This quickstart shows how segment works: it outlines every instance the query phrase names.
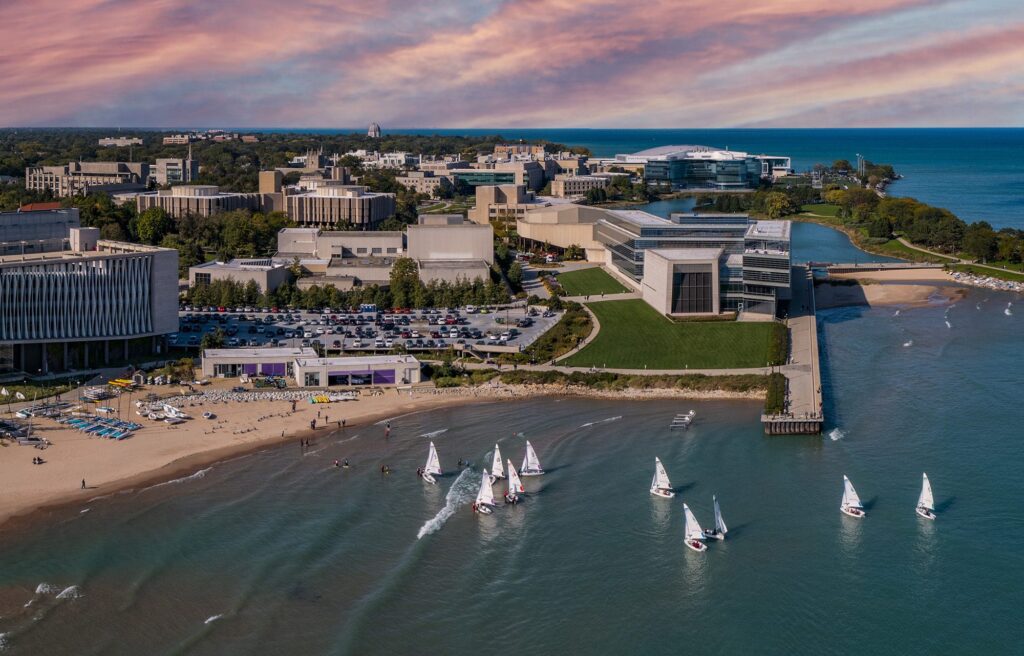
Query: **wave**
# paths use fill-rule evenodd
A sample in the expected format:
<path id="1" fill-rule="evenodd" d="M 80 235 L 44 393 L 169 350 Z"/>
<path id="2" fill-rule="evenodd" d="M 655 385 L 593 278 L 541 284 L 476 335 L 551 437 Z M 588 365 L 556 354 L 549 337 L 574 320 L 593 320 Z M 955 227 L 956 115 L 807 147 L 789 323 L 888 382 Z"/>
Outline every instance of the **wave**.
<path id="1" fill-rule="evenodd" d="M 838 441 L 844 438 L 846 434 L 840 429 L 837 427 L 828 433 L 829 436 L 832 441 Z"/>
<path id="2" fill-rule="evenodd" d="M 78 599 L 83 596 L 78 586 L 73 585 L 66 588 L 56 595 L 56 599 Z"/>
<path id="3" fill-rule="evenodd" d="M 170 480 L 147 487 L 142 489 L 141 492 L 143 492 L 168 485 L 177 484 L 192 480 L 197 480 L 205 477 L 206 474 L 214 468 L 211 466 L 197 471 L 190 475 Z"/>
<path id="4" fill-rule="evenodd" d="M 908 341 L 903 343 L 903 347 L 911 347 L 913 344 L 913 340 L 908 340 Z"/>
<path id="5" fill-rule="evenodd" d="M 81 510 L 80 509 L 80 514 L 84 514 L 90 512 L 91 508 L 88 508 L 88 507 Z"/>
<path id="6" fill-rule="evenodd" d="M 0 651 L 5 651 L 8 645 L 7 633 L 0 633 Z"/>
<path id="7" fill-rule="evenodd" d="M 223 614 L 217 614 L 207 618 L 204 622 L 204 624 L 210 624 L 222 618 L 223 618 Z"/>
<path id="8" fill-rule="evenodd" d="M 420 435 L 419 437 L 424 438 L 433 438 L 445 433 L 450 429 L 444 428 L 438 430 L 425 433 Z"/>
<path id="9" fill-rule="evenodd" d="M 893 316 L 899 316 L 900 314 L 900 310 L 898 309 L 894 312 Z"/>
<path id="10" fill-rule="evenodd" d="M 466 468 L 458 476 L 447 493 L 445 506 L 432 518 L 426 522 L 418 531 L 417 539 L 421 539 L 425 536 L 433 533 L 440 529 L 449 518 L 455 514 L 459 507 L 471 502 L 476 495 L 473 485 L 472 469 Z"/>
<path id="11" fill-rule="evenodd" d="M 951 329 L 952 327 L 949 321 L 948 320 L 944 322 L 948 329 L 949 328 Z"/>
<path id="12" fill-rule="evenodd" d="M 622 416 L 615 416 L 611 417 L 597 421 L 591 422 L 587 422 L 579 427 L 582 428 L 591 427 L 595 425 L 613 422 L 618 420 L 622 418 Z"/>
<path id="13" fill-rule="evenodd" d="M 316 454 L 326 449 L 328 445 L 325 445 L 315 450 L 303 452 L 303 456 L 307 456 Z"/>
<path id="14" fill-rule="evenodd" d="M 34 594 L 39 595 L 56 594 L 63 589 L 55 585 L 43 582 L 43 583 L 38 584 Z"/>

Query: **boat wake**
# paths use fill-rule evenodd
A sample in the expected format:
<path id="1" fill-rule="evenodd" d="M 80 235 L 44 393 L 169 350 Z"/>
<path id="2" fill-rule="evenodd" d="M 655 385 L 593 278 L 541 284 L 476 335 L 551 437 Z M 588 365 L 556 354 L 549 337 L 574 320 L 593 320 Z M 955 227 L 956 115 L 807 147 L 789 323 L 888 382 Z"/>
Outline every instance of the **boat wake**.
<path id="1" fill-rule="evenodd" d="M 952 328 L 951 323 L 947 320 L 946 322 L 945 320 L 945 325 L 950 329 Z"/>
<path id="2" fill-rule="evenodd" d="M 422 434 L 418 437 L 427 438 L 431 439 L 445 433 L 450 429 L 447 428 L 437 430 L 433 431 Z"/>
<path id="3" fill-rule="evenodd" d="M 900 314 L 900 310 L 898 309 L 894 312 L 893 316 L 899 316 Z"/>
<path id="4" fill-rule="evenodd" d="M 1012 316 L 1013 314 L 1012 309 L 1011 311 L 1012 303 L 1013 302 L 1008 302 L 1006 307 L 1004 310 L 1004 314 L 1007 316 Z"/>
<path id="5" fill-rule="evenodd" d="M 197 471 L 190 475 L 156 484 L 142 489 L 140 492 L 144 492 L 153 489 L 169 485 L 176 484 L 192 480 L 196 480 L 204 478 L 206 474 L 214 468 L 212 467 L 208 467 Z"/>
<path id="6" fill-rule="evenodd" d="M 839 441 L 845 437 L 845 433 L 837 427 L 828 433 L 829 437 L 832 441 Z"/>
<path id="7" fill-rule="evenodd" d="M 913 340 L 909 340 L 903 343 L 903 347 L 911 347 L 913 344 Z"/>
<path id="8" fill-rule="evenodd" d="M 73 585 L 66 588 L 56 595 L 56 599 L 78 599 L 82 597 L 82 593 L 78 587 Z"/>
<path id="9" fill-rule="evenodd" d="M 601 420 L 593 422 L 589 422 L 582 425 L 579 427 L 582 428 L 591 427 L 600 424 L 610 423 L 611 422 L 616 421 L 622 418 L 621 416 L 614 416 Z"/>
<path id="10" fill-rule="evenodd" d="M 207 618 L 204 622 L 204 624 L 210 624 L 222 618 L 223 618 L 223 614 L 217 614 Z"/>
<path id="11" fill-rule="evenodd" d="M 466 468 L 458 476 L 447 493 L 445 506 L 432 518 L 426 522 L 418 531 L 417 539 L 420 539 L 439 530 L 450 517 L 454 515 L 458 508 L 474 500 L 476 496 L 476 491 L 473 483 L 474 475 L 471 468 Z"/>

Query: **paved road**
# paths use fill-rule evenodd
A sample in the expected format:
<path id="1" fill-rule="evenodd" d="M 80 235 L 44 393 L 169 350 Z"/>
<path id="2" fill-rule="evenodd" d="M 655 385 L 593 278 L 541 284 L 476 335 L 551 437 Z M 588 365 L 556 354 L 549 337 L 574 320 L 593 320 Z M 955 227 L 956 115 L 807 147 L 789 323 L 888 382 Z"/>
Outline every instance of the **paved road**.
<path id="1" fill-rule="evenodd" d="M 790 304 L 790 316 L 787 322 L 790 330 L 790 363 L 780 368 L 788 381 L 788 412 L 796 416 L 818 415 L 822 409 L 820 370 L 813 296 L 813 282 L 809 273 L 804 267 L 792 267 L 792 289 L 793 297 Z"/>

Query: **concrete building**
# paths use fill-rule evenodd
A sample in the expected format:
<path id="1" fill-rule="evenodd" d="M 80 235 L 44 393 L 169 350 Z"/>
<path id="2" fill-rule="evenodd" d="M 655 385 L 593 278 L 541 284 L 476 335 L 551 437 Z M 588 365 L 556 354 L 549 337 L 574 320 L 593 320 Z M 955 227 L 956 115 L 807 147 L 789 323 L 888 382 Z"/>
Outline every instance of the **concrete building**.
<path id="1" fill-rule="evenodd" d="M 379 356 L 321 358 L 299 357 L 294 360 L 294 377 L 299 386 L 317 388 L 342 387 L 409 385 L 421 382 L 420 363 L 411 355 L 384 355 Z"/>
<path id="2" fill-rule="evenodd" d="M 538 200 L 533 192 L 528 192 L 523 185 L 497 185 L 495 186 L 477 186 L 476 191 L 476 205 L 468 211 L 468 217 L 472 222 L 480 224 L 487 224 L 493 219 L 502 218 L 508 220 L 517 220 L 525 216 L 528 211 L 544 206 L 549 203 Z"/>
<path id="3" fill-rule="evenodd" d="M 517 219 L 516 230 L 520 237 L 538 244 L 547 244 L 563 249 L 573 245 L 579 246 L 585 249 L 588 260 L 602 262 L 606 259 L 604 245 L 595 238 L 594 231 L 596 223 L 607 215 L 607 210 L 584 205 L 566 203 L 541 207 L 527 211 L 523 217 Z"/>
<path id="4" fill-rule="evenodd" d="M 499 144 L 495 145 L 494 152 L 495 157 L 505 159 L 516 155 L 533 157 L 541 159 L 545 158 L 545 149 L 544 145 L 535 145 L 520 143 L 518 144 Z"/>
<path id="5" fill-rule="evenodd" d="M 155 182 L 159 186 L 183 184 L 190 184 L 199 178 L 199 162 L 190 156 L 186 158 L 158 158 L 152 171 Z"/>
<path id="6" fill-rule="evenodd" d="M 275 348 L 237 349 L 207 349 L 202 352 L 201 370 L 204 377 L 236 378 L 246 374 L 251 377 L 262 376 L 278 376 L 294 378 L 294 363 L 296 359 L 312 359 L 317 357 L 317 352 L 310 348 L 273 347 Z"/>
<path id="7" fill-rule="evenodd" d="M 593 189 L 606 189 L 609 185 L 609 178 L 605 176 L 583 175 L 556 175 L 554 179 L 551 183 L 551 195 L 560 198 L 585 196 L 587 192 Z"/>
<path id="8" fill-rule="evenodd" d="M 63 197 L 82 195 L 98 191 L 120 191 L 145 190 L 150 173 L 148 163 L 122 162 L 72 162 L 64 166 L 50 166 L 30 167 L 26 169 L 26 189 L 34 191 L 50 191 L 54 196 Z"/>
<path id="9" fill-rule="evenodd" d="M 449 189 L 453 186 L 451 177 L 442 175 L 436 175 L 432 172 L 428 171 L 411 171 L 402 176 L 396 177 L 396 182 L 418 193 L 427 194 L 433 197 L 438 197 L 439 193 L 444 190 Z"/>
<path id="10" fill-rule="evenodd" d="M 394 215 L 396 207 L 396 194 L 370 192 L 367 187 L 347 185 L 327 184 L 310 192 L 286 195 L 285 202 L 289 219 L 301 226 L 331 228 L 348 225 L 363 229 L 373 229 L 383 221 Z"/>
<path id="11" fill-rule="evenodd" d="M 217 280 L 232 280 L 243 285 L 253 280 L 258 286 L 262 294 L 274 290 L 291 279 L 291 274 L 287 263 L 269 258 L 237 258 L 227 262 L 213 261 L 200 264 L 189 268 L 189 283 L 190 287 L 207 284 Z"/>
<path id="12" fill-rule="evenodd" d="M 159 190 L 154 192 L 139 194 L 136 199 L 137 203 L 137 210 L 140 214 L 149 208 L 160 207 L 171 216 L 180 217 L 190 214 L 207 217 L 223 212 L 242 209 L 257 211 L 262 210 L 264 200 L 262 195 L 257 193 L 238 193 L 222 192 L 216 185 L 183 185 L 173 187 L 169 190 Z"/>
<path id="13" fill-rule="evenodd" d="M 461 225 L 468 222 L 462 214 L 419 214 L 416 221 L 420 225 Z"/>
<path id="14" fill-rule="evenodd" d="M 459 169 L 469 169 L 469 163 L 459 158 L 446 158 L 442 160 L 425 160 L 421 157 L 420 161 L 417 167 L 420 172 L 432 173 L 436 176 L 440 176 L 447 175 L 452 172 Z"/>
<path id="15" fill-rule="evenodd" d="M 0 212 L 0 255 L 24 255 L 36 253 L 65 251 L 70 248 L 70 230 L 80 227 L 79 209 L 75 208 L 45 209 L 34 210 L 27 206 L 15 212 Z"/>
<path id="16" fill-rule="evenodd" d="M 68 230 L 66 250 L 20 255 L 0 255 L 0 349 L 8 354 L 8 366 L 31 375 L 70 368 L 87 369 L 125 360 L 134 355 L 149 355 L 162 352 L 162 336 L 177 331 L 178 252 L 174 250 L 98 239 L 99 229 L 73 227 Z M 0 252 L 6 251 L 7 244 L 0 242 Z"/>
<path id="17" fill-rule="evenodd" d="M 177 134 L 175 135 L 170 135 L 163 137 L 162 141 L 163 145 L 187 145 L 199 139 L 195 134 Z"/>
<path id="18" fill-rule="evenodd" d="M 552 156 L 550 160 L 556 167 L 555 173 L 564 175 L 579 176 L 587 175 L 591 172 L 587 164 L 588 160 L 587 156 L 574 155 L 570 153 L 559 153 Z"/>
<path id="19" fill-rule="evenodd" d="M 719 269 L 723 248 L 698 248 L 694 249 L 648 249 L 645 254 L 645 267 L 641 287 L 642 298 L 661 314 L 678 316 L 695 315 L 714 315 L 720 313 L 719 287 Z"/>
<path id="20" fill-rule="evenodd" d="M 142 145 L 144 141 L 140 138 L 132 137 L 107 137 L 98 139 L 98 145 L 101 147 L 126 147 L 136 145 Z"/>
<path id="21" fill-rule="evenodd" d="M 490 267 L 494 260 L 493 231 L 492 226 L 467 223 L 457 224 L 421 224 L 408 226 L 406 234 L 408 247 L 407 256 L 415 260 L 418 267 L 420 280 L 427 284 L 436 281 L 456 282 L 462 280 L 488 279 Z"/>

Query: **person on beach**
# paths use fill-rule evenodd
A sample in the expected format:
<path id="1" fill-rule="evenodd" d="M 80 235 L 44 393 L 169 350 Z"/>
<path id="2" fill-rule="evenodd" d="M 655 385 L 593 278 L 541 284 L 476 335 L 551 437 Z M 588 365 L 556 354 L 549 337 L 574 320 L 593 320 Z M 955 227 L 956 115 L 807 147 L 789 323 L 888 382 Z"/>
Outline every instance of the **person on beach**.
<path id="1" fill-rule="evenodd" d="M 85 479 L 82 479 L 81 484 L 81 489 L 86 489 L 86 484 Z"/>
<path id="2" fill-rule="evenodd" d="M 343 418 L 341 421 L 341 424 L 343 428 L 346 426 L 346 422 L 347 420 Z"/>
<path id="3" fill-rule="evenodd" d="M 340 468 L 340 464 L 338 460 L 336 458 L 333 462 L 333 466 L 336 468 Z"/>

